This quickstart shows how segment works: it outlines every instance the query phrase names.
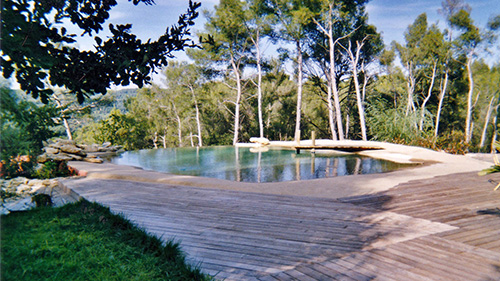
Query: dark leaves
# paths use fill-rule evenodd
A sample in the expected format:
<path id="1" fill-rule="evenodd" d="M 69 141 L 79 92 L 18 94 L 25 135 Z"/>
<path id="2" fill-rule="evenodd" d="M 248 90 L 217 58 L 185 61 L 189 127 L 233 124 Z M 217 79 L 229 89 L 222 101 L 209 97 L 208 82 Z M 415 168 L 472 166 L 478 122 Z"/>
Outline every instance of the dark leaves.
<path id="1" fill-rule="evenodd" d="M 156 41 L 143 42 L 130 32 L 131 24 L 109 26 L 112 36 L 104 42 L 99 36 L 94 37 L 97 46 L 95 51 L 82 51 L 66 44 L 75 42 L 73 34 L 67 34 L 66 28 L 51 25 L 66 18 L 82 29 L 83 34 L 97 33 L 102 29 L 102 25 L 109 17 L 109 10 L 117 4 L 115 0 L 59 0 L 37 1 L 34 12 L 20 0 L 4 0 L 3 4 L 2 17 L 2 69 L 4 77 L 9 78 L 15 73 L 16 78 L 22 89 L 36 98 L 40 97 L 46 103 L 51 93 L 50 86 L 64 87 L 77 96 L 81 103 L 87 96 L 96 93 L 105 94 L 108 87 L 112 84 L 125 86 L 131 83 L 141 87 L 151 81 L 150 74 L 159 68 L 167 65 L 167 58 L 173 57 L 173 52 L 196 46 L 194 42 L 188 38 L 193 21 L 199 15 L 196 10 L 201 4 L 189 1 L 189 7 L 186 13 L 180 16 L 177 24 L 170 28 Z M 147 5 L 155 4 L 153 0 L 132 0 L 135 5 L 141 2 Z M 55 10 L 54 20 L 48 20 L 49 15 Z"/>

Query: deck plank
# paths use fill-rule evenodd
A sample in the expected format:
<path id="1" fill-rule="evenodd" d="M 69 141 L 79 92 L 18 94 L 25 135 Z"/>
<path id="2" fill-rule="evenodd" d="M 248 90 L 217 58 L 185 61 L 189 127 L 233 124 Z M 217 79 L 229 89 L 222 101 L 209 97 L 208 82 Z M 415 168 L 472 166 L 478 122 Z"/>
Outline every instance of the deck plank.
<path id="1" fill-rule="evenodd" d="M 488 280 L 500 280 L 500 215 L 486 211 L 500 207 L 500 192 L 493 192 L 487 177 L 478 177 L 475 173 L 465 173 L 409 182 L 384 192 L 335 200 L 319 198 L 263 194 L 115 180 L 75 179 L 64 183 L 86 199 L 108 205 L 113 212 L 121 213 L 151 233 L 165 239 L 175 239 L 188 254 L 187 260 L 217 278 L 228 280 Z M 500 181 L 500 175 L 492 175 L 493 180 Z"/>

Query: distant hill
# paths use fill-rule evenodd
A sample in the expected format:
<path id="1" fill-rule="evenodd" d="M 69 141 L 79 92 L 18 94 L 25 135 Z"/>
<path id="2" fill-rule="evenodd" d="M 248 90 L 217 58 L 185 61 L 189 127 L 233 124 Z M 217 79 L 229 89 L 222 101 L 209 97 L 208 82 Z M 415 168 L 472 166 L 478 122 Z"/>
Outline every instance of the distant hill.
<path id="1" fill-rule="evenodd" d="M 123 114 L 127 111 L 125 107 L 125 103 L 128 99 L 137 95 L 137 88 L 129 88 L 125 89 L 108 91 L 104 98 L 112 99 L 112 102 L 105 106 L 101 106 L 93 109 L 92 111 L 92 115 L 96 121 L 100 120 L 106 117 L 114 108 L 119 109 Z"/>

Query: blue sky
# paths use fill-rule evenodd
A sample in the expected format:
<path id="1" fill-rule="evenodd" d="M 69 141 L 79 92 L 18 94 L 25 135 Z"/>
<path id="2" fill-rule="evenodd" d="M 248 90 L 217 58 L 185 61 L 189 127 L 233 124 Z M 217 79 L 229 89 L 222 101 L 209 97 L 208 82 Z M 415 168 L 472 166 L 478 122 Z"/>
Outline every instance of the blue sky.
<path id="1" fill-rule="evenodd" d="M 434 23 L 438 22 L 443 29 L 445 21 L 437 11 L 441 6 L 441 0 L 371 0 L 367 6 L 367 10 L 369 17 L 369 22 L 375 25 L 380 32 L 382 32 L 385 43 L 388 44 L 394 40 L 402 42 L 404 39 L 403 34 L 406 29 L 416 18 L 421 13 L 427 13 L 429 23 Z M 162 34 L 167 26 L 170 26 L 176 22 L 179 15 L 187 9 L 187 0 L 156 0 L 156 5 L 148 6 L 141 4 L 135 6 L 127 0 L 118 0 L 118 5 L 111 10 L 109 22 L 116 23 L 133 23 L 132 31 L 142 39 L 155 38 Z M 470 0 L 466 1 L 472 8 L 472 17 L 477 25 L 484 28 L 490 16 L 500 14 L 500 0 Z M 202 5 L 201 9 L 213 9 L 214 5 L 218 3 L 218 0 L 201 0 Z M 193 30 L 202 30 L 205 20 L 201 12 L 199 17 L 196 21 L 196 25 Z M 91 43 L 86 40 L 81 42 L 82 47 L 89 48 Z"/>
<path id="2" fill-rule="evenodd" d="M 404 33 L 408 26 L 422 13 L 427 13 L 429 24 L 438 23 L 441 29 L 445 29 L 445 20 L 437 11 L 441 6 L 442 0 L 371 0 L 366 7 L 370 23 L 376 26 L 378 31 L 382 33 L 384 41 L 388 46 L 393 40 L 404 43 Z M 186 12 L 188 0 L 155 0 L 156 5 L 150 6 L 141 4 L 135 6 L 127 0 L 118 0 L 118 5 L 111 10 L 109 21 L 105 24 L 106 30 L 108 23 L 119 24 L 131 23 L 133 33 L 143 40 L 158 38 L 164 32 L 166 28 L 176 23 L 180 14 Z M 500 0 L 465 0 L 472 8 L 471 14 L 475 24 L 480 27 L 485 27 L 490 17 L 500 14 Z M 220 0 L 199 0 L 202 4 L 199 17 L 193 29 L 193 33 L 202 30 L 206 21 L 201 10 L 211 10 Z M 484 57 L 488 63 L 500 63 L 500 47 L 492 48 L 493 53 Z M 79 41 L 80 47 L 87 49 L 92 48 L 93 40 L 84 39 Z M 180 52 L 174 54 L 179 60 L 188 60 L 184 53 Z M 155 83 L 162 83 L 161 75 L 156 74 L 152 76 Z M 270 51 L 277 48 L 272 46 L 266 49 Z M 98 36 L 106 37 L 106 32 Z M 70 30 L 78 34 L 78 30 Z"/>

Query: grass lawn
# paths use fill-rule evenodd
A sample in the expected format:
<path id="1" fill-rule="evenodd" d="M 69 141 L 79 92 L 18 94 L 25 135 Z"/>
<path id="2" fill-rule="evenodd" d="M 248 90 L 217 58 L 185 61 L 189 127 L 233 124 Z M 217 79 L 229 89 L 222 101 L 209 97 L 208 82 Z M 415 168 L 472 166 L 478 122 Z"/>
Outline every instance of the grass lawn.
<path id="1" fill-rule="evenodd" d="M 208 276 L 203 274 L 197 269 L 187 265 L 178 244 L 170 242 L 165 245 L 157 238 L 148 235 L 142 230 L 120 216 L 110 213 L 109 209 L 97 204 L 83 200 L 76 203 L 57 208 L 44 207 L 24 212 L 13 213 L 1 217 L 1 280 L 149 280 L 213 280 Z"/>

